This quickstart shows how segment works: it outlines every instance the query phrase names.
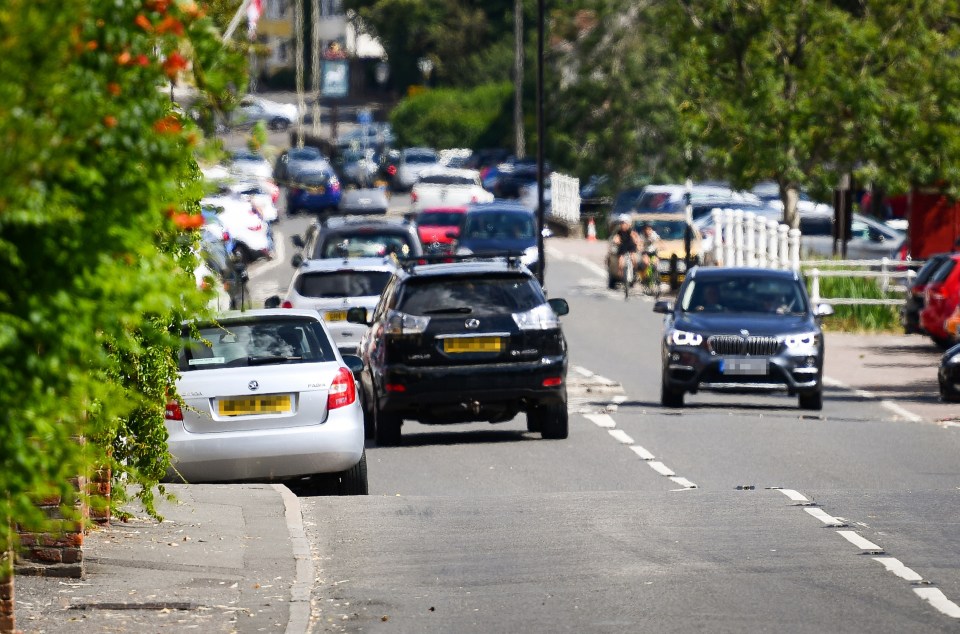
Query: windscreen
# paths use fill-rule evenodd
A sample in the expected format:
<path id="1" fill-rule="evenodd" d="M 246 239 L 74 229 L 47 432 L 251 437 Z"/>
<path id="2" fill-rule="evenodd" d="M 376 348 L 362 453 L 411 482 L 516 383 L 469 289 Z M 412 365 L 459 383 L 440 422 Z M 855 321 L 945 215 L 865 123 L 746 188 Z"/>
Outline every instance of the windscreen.
<path id="1" fill-rule="evenodd" d="M 731 278 L 712 277 L 704 280 L 698 279 L 691 281 L 685 288 L 680 305 L 682 310 L 688 312 L 707 312 L 783 314 L 803 314 L 807 312 L 806 300 L 799 283 L 794 280 L 739 275 Z"/>
<path id="2" fill-rule="evenodd" d="M 341 257 L 382 257 L 388 255 L 395 254 L 402 257 L 412 254 L 412 246 L 409 242 L 409 237 L 404 234 L 371 232 L 346 236 L 332 236 L 326 240 L 319 243 L 314 257 L 323 259 Z"/>
<path id="3" fill-rule="evenodd" d="M 671 195 L 667 192 L 644 192 L 636 202 L 636 209 L 641 211 L 656 212 L 671 212 L 680 211 L 682 204 L 679 200 L 671 202 Z"/>
<path id="4" fill-rule="evenodd" d="M 432 174 L 422 176 L 419 182 L 427 184 L 452 186 L 464 186 L 477 185 L 476 179 L 470 176 L 451 174 Z"/>
<path id="5" fill-rule="evenodd" d="M 408 163 L 435 163 L 438 161 L 436 154 L 430 153 L 410 153 L 406 155 L 405 160 Z"/>
<path id="6" fill-rule="evenodd" d="M 222 325 L 200 325 L 194 334 L 188 326 L 182 330 L 183 346 L 180 351 L 178 363 L 181 372 L 237 367 L 334 361 L 336 357 L 328 338 L 318 321 L 299 317 L 279 319 L 255 319 L 233 322 Z"/>
<path id="7" fill-rule="evenodd" d="M 324 186 L 329 185 L 330 175 L 322 172 L 312 172 L 301 174 L 298 178 L 300 183 L 307 186 Z"/>
<path id="8" fill-rule="evenodd" d="M 656 220 L 644 221 L 642 220 L 635 222 L 635 230 L 642 233 L 643 224 L 649 224 L 657 235 L 663 240 L 683 240 L 686 226 L 685 220 L 680 219 L 678 220 Z"/>
<path id="9" fill-rule="evenodd" d="M 310 147 L 302 147 L 304 148 L 295 149 L 288 151 L 288 158 L 295 160 L 313 160 L 320 159 L 322 155 L 318 149 Z"/>
<path id="10" fill-rule="evenodd" d="M 485 212 L 481 213 L 468 214 L 464 222 L 461 239 L 532 239 L 535 235 L 535 224 L 532 214 L 505 212 Z"/>
<path id="11" fill-rule="evenodd" d="M 404 287 L 397 306 L 398 311 L 414 315 L 513 313 L 531 310 L 545 302 L 543 295 L 535 281 L 525 276 L 517 275 L 493 276 L 486 275 L 481 277 L 424 278 L 419 280 L 411 279 Z"/>
<path id="12" fill-rule="evenodd" d="M 459 226 L 464 217 L 464 214 L 455 212 L 428 212 L 420 214 L 417 220 L 418 226 Z"/>
<path id="13" fill-rule="evenodd" d="M 341 271 L 307 273 L 298 278 L 296 290 L 301 296 L 316 298 L 365 297 L 380 295 L 392 275 L 389 271 L 367 271 L 345 270 Z"/>

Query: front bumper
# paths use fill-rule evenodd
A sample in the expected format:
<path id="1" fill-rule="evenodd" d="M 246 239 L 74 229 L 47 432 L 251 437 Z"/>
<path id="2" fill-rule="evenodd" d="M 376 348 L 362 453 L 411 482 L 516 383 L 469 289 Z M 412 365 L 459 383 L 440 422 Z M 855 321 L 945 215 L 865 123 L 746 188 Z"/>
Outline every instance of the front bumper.
<path id="1" fill-rule="evenodd" d="M 813 348 L 794 350 L 782 349 L 774 355 L 760 356 L 736 356 L 715 354 L 701 346 L 665 346 L 663 350 L 663 381 L 666 386 L 694 393 L 700 390 L 729 391 L 780 391 L 785 390 L 791 394 L 814 392 L 822 388 L 822 350 Z M 750 373 L 731 373 L 729 369 L 735 364 L 744 365 L 759 365 L 767 370 Z"/>
<path id="2" fill-rule="evenodd" d="M 180 421 L 167 421 L 168 443 L 172 464 L 165 477 L 166 481 L 182 482 L 280 481 L 301 476 L 344 471 L 359 463 L 364 447 L 364 431 L 362 410 L 358 399 L 354 404 L 330 411 L 324 423 L 309 426 L 273 429 L 201 434 L 188 432 Z"/>

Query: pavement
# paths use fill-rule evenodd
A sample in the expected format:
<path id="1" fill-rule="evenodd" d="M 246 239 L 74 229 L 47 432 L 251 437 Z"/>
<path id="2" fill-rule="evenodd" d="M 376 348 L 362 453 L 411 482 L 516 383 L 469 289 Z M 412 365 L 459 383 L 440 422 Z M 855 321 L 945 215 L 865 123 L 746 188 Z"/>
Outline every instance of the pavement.
<path id="1" fill-rule="evenodd" d="M 163 522 L 153 520 L 135 505 L 129 506 L 134 519 L 94 529 L 84 539 L 85 578 L 71 579 L 17 576 L 15 582 L 16 625 L 25 634 L 63 632 L 75 633 L 184 631 L 217 632 L 310 632 L 310 591 L 314 581 L 313 557 L 305 533 L 298 498 L 283 485 L 167 485 L 175 499 L 157 502 Z M 833 389 L 848 390 L 863 400 L 878 400 L 892 415 L 917 424 L 960 427 L 960 406 L 938 402 L 936 373 L 940 352 L 927 337 L 893 334 L 826 333 L 825 383 Z M 584 240 L 553 238 L 548 243 L 548 255 L 582 262 L 604 284 L 602 263 L 606 244 Z"/>

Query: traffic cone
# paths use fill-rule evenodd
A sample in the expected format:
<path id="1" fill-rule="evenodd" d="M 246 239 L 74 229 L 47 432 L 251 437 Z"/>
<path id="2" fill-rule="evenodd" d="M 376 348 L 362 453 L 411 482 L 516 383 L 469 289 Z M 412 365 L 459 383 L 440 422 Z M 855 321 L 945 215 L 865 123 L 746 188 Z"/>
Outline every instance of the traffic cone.
<path id="1" fill-rule="evenodd" d="M 590 217 L 588 221 L 587 230 L 587 240 L 592 242 L 597 240 L 596 228 L 594 218 Z"/>

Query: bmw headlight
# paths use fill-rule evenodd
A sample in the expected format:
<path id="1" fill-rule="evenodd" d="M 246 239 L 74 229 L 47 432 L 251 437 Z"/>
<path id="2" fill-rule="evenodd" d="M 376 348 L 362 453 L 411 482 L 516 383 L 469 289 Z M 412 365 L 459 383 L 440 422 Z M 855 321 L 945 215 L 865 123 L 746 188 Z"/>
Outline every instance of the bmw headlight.
<path id="1" fill-rule="evenodd" d="M 807 333 L 800 333 L 789 335 L 787 335 L 781 338 L 788 349 L 806 348 L 819 346 L 820 336 L 818 332 L 809 332 Z"/>
<path id="2" fill-rule="evenodd" d="M 525 249 L 521 257 L 521 261 L 523 264 L 528 266 L 533 263 L 538 261 L 538 249 L 536 246 L 532 246 Z"/>
<path id="3" fill-rule="evenodd" d="M 698 333 L 675 329 L 672 329 L 669 333 L 669 339 L 673 345 L 688 346 L 698 346 L 702 344 L 703 340 L 703 336 Z"/>

